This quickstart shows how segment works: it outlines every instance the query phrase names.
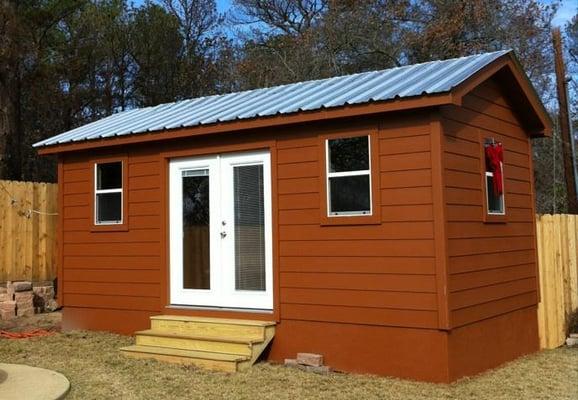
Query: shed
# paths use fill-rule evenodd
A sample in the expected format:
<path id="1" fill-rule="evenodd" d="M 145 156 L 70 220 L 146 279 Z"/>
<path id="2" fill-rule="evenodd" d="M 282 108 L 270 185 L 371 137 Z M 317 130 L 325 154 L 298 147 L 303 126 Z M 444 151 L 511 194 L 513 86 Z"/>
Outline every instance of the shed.
<path id="1" fill-rule="evenodd" d="M 536 309 L 539 300 L 531 138 L 551 134 L 550 118 L 511 50 L 403 67 L 195 99 L 121 112 L 34 144 L 40 154 L 58 155 L 59 213 L 59 298 L 63 308 L 63 329 L 103 330 L 137 335 L 136 345 L 124 350 L 128 354 L 232 370 L 251 364 L 269 344 L 262 356 L 277 363 L 300 352 L 322 353 L 327 364 L 338 370 L 385 375 L 444 383 L 491 368 L 539 349 Z"/>

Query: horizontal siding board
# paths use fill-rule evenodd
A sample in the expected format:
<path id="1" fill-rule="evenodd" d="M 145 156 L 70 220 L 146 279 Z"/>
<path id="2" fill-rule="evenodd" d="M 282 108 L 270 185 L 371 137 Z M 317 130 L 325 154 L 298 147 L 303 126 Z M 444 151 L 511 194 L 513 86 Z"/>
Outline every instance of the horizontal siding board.
<path id="1" fill-rule="evenodd" d="M 139 311 L 160 311 L 160 298 L 128 296 L 112 296 L 88 294 L 78 294 L 68 293 L 65 297 L 65 307 L 82 307 L 102 309 L 113 309 Z"/>
<path id="2" fill-rule="evenodd" d="M 515 295 L 531 292 L 536 292 L 537 288 L 535 276 L 530 278 L 476 288 L 453 293 L 449 297 L 450 309 L 455 310 L 472 306 L 479 304 L 497 300 Z"/>
<path id="3" fill-rule="evenodd" d="M 112 296 L 128 296 L 143 297 L 160 298 L 160 285 L 157 283 L 131 283 L 105 282 L 82 282 L 66 281 L 63 290 L 65 294 L 103 295 Z"/>
<path id="4" fill-rule="evenodd" d="M 162 195 L 160 189 L 133 189 L 129 186 L 128 196 L 128 200 L 129 204 L 135 203 L 150 202 L 160 202 Z"/>
<path id="5" fill-rule="evenodd" d="M 64 195 L 71 194 L 86 194 L 90 193 L 90 186 L 85 182 L 75 182 L 71 183 L 64 183 L 63 186 L 63 193 Z"/>
<path id="6" fill-rule="evenodd" d="M 130 178 L 134 177 L 143 176 L 160 175 L 160 162 L 156 160 L 154 161 L 150 161 L 134 163 L 129 163 L 128 168 L 128 175 Z"/>
<path id="7" fill-rule="evenodd" d="M 399 223 L 384 223 L 380 225 L 323 226 L 315 225 L 284 225 L 279 227 L 279 238 L 281 241 L 302 240 L 309 240 L 313 241 L 326 240 L 346 241 L 363 240 L 383 240 L 390 239 L 394 240 L 405 239 L 433 239 L 433 222 L 401 222 Z"/>
<path id="8" fill-rule="evenodd" d="M 282 288 L 303 288 L 364 290 L 431 293 L 435 293 L 435 277 L 430 275 L 374 274 L 365 274 L 343 273 L 339 274 L 331 273 L 310 273 L 282 272 L 280 284 Z"/>
<path id="9" fill-rule="evenodd" d="M 320 205 L 320 197 L 319 193 L 300 193 L 296 194 L 280 194 L 278 197 L 278 210 L 289 210 L 312 209 L 319 209 Z"/>
<path id="10" fill-rule="evenodd" d="M 511 109 L 473 94 L 474 95 L 466 96 L 463 99 L 462 106 L 468 109 L 479 112 L 489 116 L 509 123 L 520 127 L 519 121 L 512 112 Z"/>
<path id="11" fill-rule="evenodd" d="M 63 232 L 63 243 L 69 243 L 87 244 L 94 243 L 138 243 L 153 242 L 160 243 L 161 239 L 161 233 L 160 229 L 147 229 L 145 230 L 139 230 L 115 232 L 88 232 L 84 231 L 78 232 Z"/>
<path id="12" fill-rule="evenodd" d="M 433 240 L 361 240 L 345 242 L 330 240 L 320 240 L 316 241 L 300 240 L 294 241 L 281 241 L 279 245 L 279 255 L 284 256 L 298 255 L 301 256 L 353 256 L 357 255 L 372 256 L 410 256 L 425 257 L 434 255 L 434 245 Z"/>
<path id="13" fill-rule="evenodd" d="M 446 187 L 460 188 L 469 189 L 480 189 L 482 184 L 482 179 L 480 173 L 472 173 L 459 171 L 447 170 L 445 172 L 445 179 Z"/>
<path id="14" fill-rule="evenodd" d="M 64 211 L 63 216 L 64 219 L 69 219 L 84 218 L 88 216 L 90 216 L 90 211 L 88 206 L 66 206 L 68 207 L 64 207 Z"/>
<path id="15" fill-rule="evenodd" d="M 379 151 L 381 156 L 389 155 L 402 154 L 421 152 L 429 152 L 431 144 L 429 135 L 424 135 L 420 136 L 417 136 L 382 139 L 379 140 Z"/>
<path id="16" fill-rule="evenodd" d="M 81 194 L 69 194 L 63 195 L 63 205 L 65 208 L 71 206 L 89 206 L 91 197 L 88 193 L 83 193 Z"/>
<path id="17" fill-rule="evenodd" d="M 429 205 L 406 205 L 382 206 L 381 215 L 382 222 L 396 222 L 413 221 L 418 222 L 429 221 L 433 221 L 433 206 L 428 204 Z"/>
<path id="18" fill-rule="evenodd" d="M 415 116 L 412 118 L 405 118 L 389 119 L 381 124 L 379 131 L 379 138 L 388 138 L 411 137 L 428 135 L 430 131 L 429 121 L 426 117 L 416 118 Z"/>
<path id="19" fill-rule="evenodd" d="M 280 210 L 278 216 L 279 225 L 298 225 L 315 224 L 319 224 L 320 218 L 320 213 L 318 209 L 306 209 L 302 210 Z"/>
<path id="20" fill-rule="evenodd" d="M 303 178 L 318 177 L 320 172 L 319 166 L 317 161 L 312 162 L 301 162 L 297 163 L 287 164 L 278 165 L 277 170 L 277 175 L 279 179 L 298 178 Z"/>
<path id="21" fill-rule="evenodd" d="M 64 268 L 64 276 L 65 282 L 71 281 L 78 282 L 89 282 L 112 283 L 159 283 L 160 275 L 159 270 L 114 270 L 108 269 L 104 270 L 100 269 L 72 269 Z"/>
<path id="22" fill-rule="evenodd" d="M 532 236 L 533 234 L 534 224 L 525 222 L 519 223 L 497 224 L 482 224 L 474 222 L 453 222 L 447 224 L 447 233 L 449 239 L 471 238 L 478 237 L 507 237 Z"/>
<path id="23" fill-rule="evenodd" d="M 287 320 L 297 320 L 316 321 L 371 325 L 383 325 L 422 328 L 433 328 L 437 327 L 437 312 L 433 311 L 396 310 L 388 309 L 334 306 L 283 304 L 283 318 Z"/>
<path id="24" fill-rule="evenodd" d="M 446 187 L 445 191 L 445 195 L 446 203 L 451 206 L 455 205 L 478 206 L 482 206 L 484 199 L 483 193 L 481 189 L 458 188 L 454 187 Z"/>
<path id="25" fill-rule="evenodd" d="M 460 326 L 517 310 L 537 304 L 537 291 L 525 293 L 489 302 L 458 310 L 452 312 L 452 320 L 455 327 Z"/>
<path id="26" fill-rule="evenodd" d="M 130 230 L 139 229 L 153 229 L 161 227 L 160 222 L 161 218 L 160 215 L 156 215 L 138 216 L 133 215 L 129 217 L 129 226 Z"/>
<path id="27" fill-rule="evenodd" d="M 481 204 L 479 205 L 452 205 L 447 207 L 447 219 L 449 222 L 460 221 L 477 221 L 481 222 L 483 215 L 483 208 Z"/>
<path id="28" fill-rule="evenodd" d="M 472 157 L 459 154 L 445 153 L 444 158 L 444 165 L 446 169 L 451 170 L 480 174 L 481 169 L 480 160 L 478 157 Z"/>
<path id="29" fill-rule="evenodd" d="M 77 270 L 81 269 L 108 270 L 160 270 L 161 261 L 160 256 L 127 256 L 117 257 L 104 254 L 103 255 L 90 257 L 82 256 L 64 256 L 63 261 L 64 269 L 73 269 Z"/>
<path id="30" fill-rule="evenodd" d="M 313 178 L 301 178 L 283 179 L 279 179 L 277 183 L 278 185 L 278 193 L 281 194 L 311 193 L 319 193 L 320 188 L 319 185 L 319 177 Z"/>
<path id="31" fill-rule="evenodd" d="M 431 168 L 431 152 L 417 152 L 415 153 L 399 154 L 385 155 L 380 157 L 380 170 L 383 172 L 404 171 L 426 169 Z"/>
<path id="32" fill-rule="evenodd" d="M 161 206 L 159 202 L 153 202 L 133 203 L 128 207 L 128 212 L 129 216 L 155 216 L 160 215 L 162 211 Z"/>
<path id="33" fill-rule="evenodd" d="M 399 206 L 408 205 L 421 205 L 432 204 L 432 187 L 413 187 L 411 188 L 400 188 L 382 189 L 380 198 L 382 206 L 388 206 L 395 205 Z"/>
<path id="34" fill-rule="evenodd" d="M 72 183 L 76 182 L 88 184 L 92 181 L 91 169 L 88 168 L 84 169 L 67 170 L 63 171 L 63 183 Z"/>
<path id="35" fill-rule="evenodd" d="M 280 294 L 280 302 L 283 304 L 302 304 L 358 307 L 385 308 L 417 310 L 437 310 L 437 299 L 435 294 L 425 293 L 394 292 L 372 291 L 339 290 L 329 289 L 314 289 L 284 288 Z"/>
<path id="36" fill-rule="evenodd" d="M 360 256 L 344 257 L 309 257 L 297 256 L 285 257 L 281 256 L 279 264 L 281 272 L 349 273 L 399 274 L 412 274 L 431 275 L 435 274 L 435 262 L 434 258 L 418 257 L 364 257 Z"/>
<path id="37" fill-rule="evenodd" d="M 279 165 L 302 162 L 310 162 L 318 160 L 319 152 L 319 147 L 316 145 L 312 146 L 305 146 L 299 147 L 295 149 L 279 149 L 277 152 L 277 162 Z"/>
<path id="38" fill-rule="evenodd" d="M 84 244 L 68 243 L 64 248 L 63 254 L 66 256 L 97 256 L 103 254 L 114 256 L 156 256 L 160 254 L 160 243 L 92 243 Z"/>
<path id="39" fill-rule="evenodd" d="M 429 187 L 431 187 L 432 182 L 431 174 L 431 170 L 427 169 L 422 170 L 396 171 L 380 173 L 380 184 L 382 189 L 393 188 Z"/>
<path id="40" fill-rule="evenodd" d="M 523 236 L 521 237 L 517 237 L 511 240 L 502 237 L 480 238 L 476 238 L 450 239 L 448 242 L 448 254 L 450 257 L 455 256 L 459 256 L 475 254 L 485 254 L 491 252 L 497 252 L 517 250 L 529 250 L 533 249 L 535 243 L 534 236 Z"/>
<path id="41" fill-rule="evenodd" d="M 500 283 L 524 279 L 535 276 L 535 265 L 531 264 L 524 264 L 515 266 L 507 267 L 450 275 L 448 283 L 450 292 L 497 284 Z"/>
<path id="42" fill-rule="evenodd" d="M 522 251 L 500 252 L 487 253 L 482 255 L 477 255 L 454 257 L 450 257 L 450 274 L 459 274 L 467 272 L 500 268 L 526 264 L 531 264 L 535 262 L 534 250 L 520 250 Z"/>
<path id="43" fill-rule="evenodd" d="M 139 176 L 129 177 L 129 181 L 128 184 L 131 190 L 144 189 L 158 189 L 160 186 L 160 175 L 154 175 L 150 176 Z"/>

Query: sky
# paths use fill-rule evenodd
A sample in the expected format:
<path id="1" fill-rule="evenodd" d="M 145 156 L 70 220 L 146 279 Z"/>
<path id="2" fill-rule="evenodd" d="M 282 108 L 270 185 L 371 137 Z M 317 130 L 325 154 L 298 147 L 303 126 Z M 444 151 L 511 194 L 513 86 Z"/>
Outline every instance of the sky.
<path id="1" fill-rule="evenodd" d="M 575 0 L 562 0 L 562 4 L 558 11 L 554 20 L 554 25 L 562 26 L 569 21 L 576 14 L 578 7 L 578 2 Z M 230 8 L 233 0 L 217 0 L 217 5 L 218 11 L 221 13 L 227 12 Z M 142 4 L 145 0 L 133 0 L 135 5 Z M 541 2 L 551 4 L 553 0 L 540 0 Z"/>

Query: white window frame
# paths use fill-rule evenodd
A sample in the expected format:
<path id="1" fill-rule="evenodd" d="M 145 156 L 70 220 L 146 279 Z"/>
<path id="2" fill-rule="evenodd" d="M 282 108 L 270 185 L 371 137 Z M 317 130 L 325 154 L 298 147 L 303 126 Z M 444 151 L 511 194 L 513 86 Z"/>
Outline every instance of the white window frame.
<path id="1" fill-rule="evenodd" d="M 372 167 L 371 162 L 371 135 L 365 135 L 359 136 L 329 138 L 325 140 L 326 178 L 326 185 L 327 217 L 341 217 L 364 216 L 371 216 L 373 213 L 373 193 L 371 171 Z M 331 193 L 330 178 L 334 178 L 354 176 L 363 176 L 366 175 L 369 177 L 369 212 L 365 211 L 331 212 Z M 329 141 L 334 140 L 355 138 L 358 137 L 367 137 L 368 149 L 368 161 L 369 169 L 365 170 L 361 170 L 338 172 L 330 172 L 330 162 Z"/>
<path id="2" fill-rule="evenodd" d="M 502 211 L 500 212 L 494 211 L 490 209 L 490 202 L 488 184 L 488 177 L 492 177 L 494 180 L 494 173 L 490 171 L 485 171 L 485 182 L 486 194 L 485 192 L 486 198 L 486 206 L 488 215 L 506 215 L 505 195 L 504 197 L 505 191 L 503 169 L 503 164 L 504 163 L 500 162 L 500 168 L 502 172 L 501 176 L 502 178 L 502 193 L 500 196 L 501 203 L 501 207 Z"/>
<path id="3" fill-rule="evenodd" d="M 124 164 L 122 160 L 116 161 L 94 163 L 94 224 L 99 226 L 108 225 L 122 225 L 124 218 L 124 206 L 123 208 L 124 200 L 124 175 Z M 121 217 L 120 221 L 98 221 L 98 194 L 106 194 L 108 193 L 121 193 L 120 201 Z M 121 187 L 114 189 L 98 189 L 98 166 L 104 164 L 117 163 L 118 161 L 121 165 Z"/>

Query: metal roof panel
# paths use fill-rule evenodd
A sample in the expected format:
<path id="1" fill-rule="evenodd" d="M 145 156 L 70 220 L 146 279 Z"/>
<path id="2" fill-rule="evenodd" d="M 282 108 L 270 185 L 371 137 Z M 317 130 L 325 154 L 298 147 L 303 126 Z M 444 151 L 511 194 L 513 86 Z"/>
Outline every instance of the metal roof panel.
<path id="1" fill-rule="evenodd" d="M 226 94 L 209 96 L 120 112 L 36 143 L 33 147 L 38 147 L 110 137 L 152 132 L 281 114 L 287 114 L 364 103 L 448 92 L 493 61 L 509 52 L 508 50 L 439 61 L 434 61 L 384 70 L 360 73 L 349 75 Z"/>

